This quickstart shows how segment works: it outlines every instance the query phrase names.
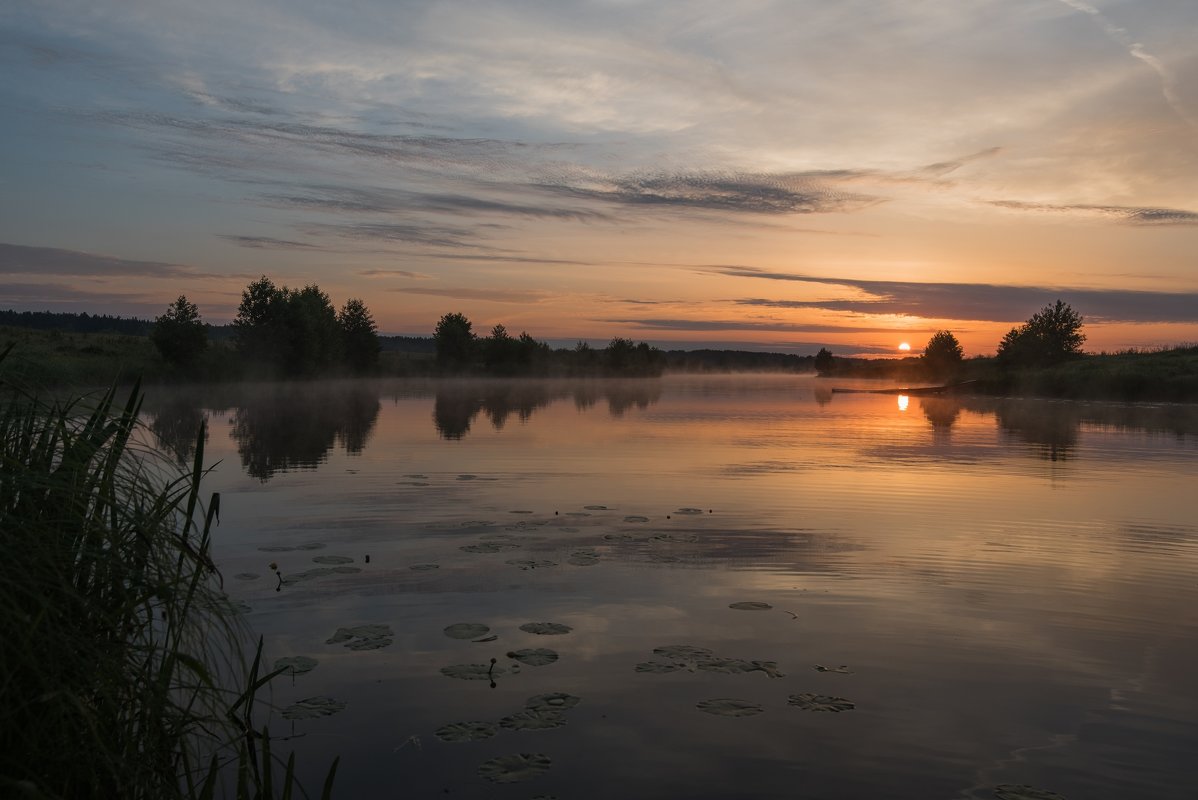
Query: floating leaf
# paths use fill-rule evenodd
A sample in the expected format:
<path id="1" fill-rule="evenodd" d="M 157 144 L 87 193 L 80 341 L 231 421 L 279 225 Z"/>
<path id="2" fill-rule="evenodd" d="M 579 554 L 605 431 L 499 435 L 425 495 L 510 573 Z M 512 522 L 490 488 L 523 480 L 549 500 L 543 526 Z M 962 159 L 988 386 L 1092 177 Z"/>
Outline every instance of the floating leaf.
<path id="1" fill-rule="evenodd" d="M 583 509 L 590 510 L 609 510 L 607 506 L 603 505 L 586 505 Z"/>
<path id="2" fill-rule="evenodd" d="M 731 674 L 755 671 L 759 668 L 748 661 L 740 659 L 718 657 L 699 661 L 696 664 L 697 669 L 712 672 Z"/>
<path id="3" fill-rule="evenodd" d="M 530 648 L 507 652 L 507 657 L 530 666 L 542 666 L 550 664 L 556 661 L 559 657 L 558 653 L 550 649 L 544 648 Z"/>
<path id="4" fill-rule="evenodd" d="M 549 769 L 552 763 L 549 757 L 540 753 L 523 753 L 497 757 L 484 762 L 478 769 L 478 774 L 486 780 L 498 783 L 512 783 L 526 781 L 541 775 Z"/>
<path id="5" fill-rule="evenodd" d="M 314 542 L 301 544 L 295 546 L 295 550 L 316 550 L 323 549 L 327 546 L 325 543 Z"/>
<path id="6" fill-rule="evenodd" d="M 429 477 L 424 474 L 406 474 L 402 477 L 413 479 L 425 480 Z"/>
<path id="7" fill-rule="evenodd" d="M 567 693 L 556 692 L 538 695 L 528 698 L 525 704 L 526 708 L 536 710 L 564 711 L 575 707 L 581 702 L 581 698 Z"/>
<path id="8" fill-rule="evenodd" d="M 776 662 L 772 661 L 765 661 L 753 660 L 751 663 L 759 670 L 765 672 L 769 678 L 778 678 L 785 677 L 785 674 L 780 671 Z"/>
<path id="9" fill-rule="evenodd" d="M 488 722 L 458 722 L 445 725 L 437 729 L 433 734 L 445 742 L 464 742 L 475 741 L 490 738 L 498 732 L 498 727 Z"/>
<path id="10" fill-rule="evenodd" d="M 575 517 L 588 517 L 592 515 L 586 512 L 567 512 L 564 516 Z"/>
<path id="11" fill-rule="evenodd" d="M 599 553 L 590 548 L 574 551 L 567 560 L 570 564 L 581 566 L 590 566 L 598 563 L 600 559 Z"/>
<path id="12" fill-rule="evenodd" d="M 769 610 L 774 607 L 768 603 L 753 601 L 746 601 L 729 604 L 729 608 L 737 610 L 755 611 L 764 610 Z"/>
<path id="13" fill-rule="evenodd" d="M 817 664 L 818 665 L 814 665 L 814 669 L 819 672 L 845 674 L 852 674 L 847 665 L 840 665 L 835 667 L 831 667 Z"/>
<path id="14" fill-rule="evenodd" d="M 541 568 L 557 566 L 557 563 L 549 560 L 528 560 L 512 559 L 504 562 L 510 565 L 516 566 L 522 570 L 526 571 Z"/>
<path id="15" fill-rule="evenodd" d="M 853 709 L 855 705 L 852 701 L 839 697 L 809 693 L 802 693 L 789 696 L 788 703 L 804 710 L 837 713 Z"/>
<path id="16" fill-rule="evenodd" d="M 675 513 L 681 515 L 700 515 L 704 513 L 702 509 L 690 507 L 685 507 L 677 510 Z"/>
<path id="17" fill-rule="evenodd" d="M 679 543 L 693 543 L 697 541 L 697 536 L 693 534 L 681 534 L 659 533 L 650 537 L 649 541 L 654 542 Z"/>
<path id="18" fill-rule="evenodd" d="M 493 664 L 460 664 L 441 668 L 441 673 L 448 677 L 464 680 L 487 680 L 506 673 L 505 669 Z"/>
<path id="19" fill-rule="evenodd" d="M 764 709 L 761 705 L 743 700 L 727 698 L 721 698 L 700 701 L 696 705 L 700 710 L 710 714 L 731 717 L 741 717 L 750 716 L 762 713 Z"/>
<path id="20" fill-rule="evenodd" d="M 508 542 L 483 542 L 477 544 L 462 546 L 459 549 L 466 552 L 477 553 L 494 553 L 509 550 L 518 549 L 519 545 Z"/>
<path id="21" fill-rule="evenodd" d="M 1063 796 L 1057 793 L 1021 784 L 1017 785 L 1009 784 L 1001 784 L 994 787 L 995 800 L 1066 800 Z"/>
<path id="22" fill-rule="evenodd" d="M 639 523 L 648 522 L 649 518 L 644 516 L 636 515 L 630 515 L 624 517 L 623 521 L 627 523 Z"/>
<path id="23" fill-rule="evenodd" d="M 501 727 L 511 730 L 545 730 L 560 727 L 566 724 L 565 718 L 558 712 L 547 709 L 530 709 L 502 718 L 499 723 Z"/>
<path id="24" fill-rule="evenodd" d="M 353 650 L 371 650 L 383 648 L 392 644 L 394 635 L 389 625 L 381 624 L 369 624 L 349 628 L 345 627 L 338 628 L 333 636 L 326 640 L 326 644 L 334 644 L 343 643 L 346 648 Z"/>
<path id="25" fill-rule="evenodd" d="M 295 720 L 313 718 L 331 715 L 342 710 L 346 707 L 346 703 L 327 696 L 318 696 L 301 700 L 283 709 L 282 714 L 284 718 Z"/>
<path id="26" fill-rule="evenodd" d="M 354 559 L 350 557 L 335 555 L 322 555 L 312 558 L 313 562 L 317 563 L 335 565 L 340 565 L 353 563 Z"/>
<path id="27" fill-rule="evenodd" d="M 515 514 L 520 514 L 525 515 L 535 513 L 531 510 L 525 510 L 521 509 L 519 510 L 512 510 L 508 513 Z"/>
<path id="28" fill-rule="evenodd" d="M 624 532 L 626 533 L 609 533 L 604 535 L 603 539 L 610 541 L 637 541 L 639 537 L 634 534 Z"/>
<path id="29" fill-rule="evenodd" d="M 652 553 L 647 556 L 649 561 L 660 563 L 676 563 L 682 560 L 679 557 L 667 554 L 657 553 Z"/>
<path id="30" fill-rule="evenodd" d="M 654 649 L 653 654 L 667 658 L 687 660 L 698 660 L 712 657 L 714 654 L 712 650 L 705 648 L 686 645 L 662 646 Z"/>
<path id="31" fill-rule="evenodd" d="M 520 630 L 530 633 L 540 635 L 562 635 L 570 633 L 573 629 L 567 625 L 557 623 L 545 622 L 530 622 L 520 626 Z"/>
<path id="32" fill-rule="evenodd" d="M 489 626 L 479 623 L 456 623 L 443 628 L 445 635 L 451 638 L 460 640 L 473 639 L 486 635 L 490 630 Z"/>
<path id="33" fill-rule="evenodd" d="M 686 668 L 685 665 L 678 663 L 667 663 L 652 661 L 639 663 L 635 667 L 636 672 L 659 674 L 665 674 L 680 671 Z"/>
<path id="34" fill-rule="evenodd" d="M 415 571 L 429 571 L 439 569 L 439 565 L 437 564 L 427 563 L 429 564 L 419 564 L 411 565 L 408 569 Z"/>
<path id="35" fill-rule="evenodd" d="M 294 676 L 312 671 L 317 666 L 318 662 L 310 657 L 300 656 L 294 656 L 277 659 L 274 665 L 274 669 L 285 669 L 287 674 Z"/>
<path id="36" fill-rule="evenodd" d="M 259 573 L 246 572 L 244 573 L 239 573 L 233 576 L 235 579 L 248 581 L 251 580 L 255 580 L 261 577 Z"/>
<path id="37" fill-rule="evenodd" d="M 475 480 L 478 476 L 471 474 L 459 474 L 456 479 L 460 481 L 464 481 Z"/>
<path id="38" fill-rule="evenodd" d="M 492 635 L 477 639 L 471 641 L 475 643 L 484 643 L 494 641 L 498 639 L 498 635 L 493 634 Z"/>
<path id="39" fill-rule="evenodd" d="M 269 545 L 265 546 L 260 546 L 257 550 L 264 552 L 288 552 L 296 550 L 295 546 L 283 545 Z"/>

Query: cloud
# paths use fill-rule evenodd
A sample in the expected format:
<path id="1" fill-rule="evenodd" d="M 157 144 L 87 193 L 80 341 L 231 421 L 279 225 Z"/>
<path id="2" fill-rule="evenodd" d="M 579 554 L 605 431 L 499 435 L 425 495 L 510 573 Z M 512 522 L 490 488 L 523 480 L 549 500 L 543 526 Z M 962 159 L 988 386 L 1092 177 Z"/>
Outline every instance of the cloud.
<path id="1" fill-rule="evenodd" d="M 651 319 L 613 319 L 597 320 L 607 323 L 632 325 L 641 329 L 666 330 L 699 332 L 718 331 L 763 331 L 797 333 L 864 333 L 893 332 L 893 326 L 885 327 L 864 327 L 817 324 L 802 324 L 777 321 L 729 320 Z"/>
<path id="2" fill-rule="evenodd" d="M 220 238 L 230 241 L 240 246 L 250 248 L 279 249 L 323 249 L 315 245 L 308 243 L 262 236 L 224 235 L 219 235 Z"/>
<path id="3" fill-rule="evenodd" d="M 190 267 L 171 263 L 127 259 L 58 248 L 30 246 L 7 243 L 0 243 L 0 274 L 17 274 L 114 277 L 119 276 L 138 276 L 158 278 L 208 278 L 217 276 L 199 272 Z"/>
<path id="4" fill-rule="evenodd" d="M 870 296 L 856 299 L 800 300 L 749 298 L 732 301 L 741 306 L 786 309 L 815 309 L 845 313 L 899 315 L 936 319 L 1016 322 L 1025 320 L 1038 310 L 1059 298 L 1064 300 L 1091 321 L 1152 322 L 1198 322 L 1198 293 L 1178 293 L 1131 290 L 954 283 L 925 283 L 828 278 L 766 271 L 745 267 L 723 267 L 706 270 L 729 276 L 847 287 L 864 291 Z"/>
<path id="5" fill-rule="evenodd" d="M 987 202 L 991 205 L 1018 211 L 1043 212 L 1058 214 L 1071 214 L 1086 217 L 1109 220 L 1135 226 L 1189 226 L 1198 225 L 1198 212 L 1178 209 L 1151 207 L 1136 207 L 1076 204 L 1061 205 L 1018 201 L 996 200 Z"/>
<path id="6" fill-rule="evenodd" d="M 842 213 L 860 210 L 881 202 L 881 198 L 843 190 L 837 184 L 859 177 L 863 174 L 849 170 L 806 173 L 663 173 L 600 177 L 589 180 L 561 181 L 543 187 L 573 196 L 639 207 L 682 208 L 772 214 Z"/>
<path id="7" fill-rule="evenodd" d="M 261 199 L 265 204 L 277 207 L 306 209 L 329 212 L 390 214 L 415 211 L 458 214 L 465 213 L 491 213 L 527 217 L 564 219 L 582 221 L 613 220 L 611 215 L 591 210 L 519 203 L 460 194 L 403 192 L 353 187 L 310 187 L 304 194 L 262 194 Z"/>
<path id="8" fill-rule="evenodd" d="M 386 290 L 393 292 L 444 297 L 462 300 L 474 300 L 507 303 L 525 304 L 538 303 L 551 296 L 545 292 L 493 289 L 453 288 L 398 287 Z"/>
<path id="9" fill-rule="evenodd" d="M 301 230 L 306 234 L 316 236 L 332 235 L 351 240 L 385 242 L 394 242 L 446 248 L 478 248 L 482 246 L 475 242 L 478 231 L 477 227 L 436 226 L 417 222 L 398 223 L 362 223 L 341 225 L 321 224 L 302 225 Z"/>
<path id="10" fill-rule="evenodd" d="M 387 269 L 360 270 L 357 274 L 366 277 L 400 277 L 412 279 L 426 279 L 431 276 L 405 270 Z"/>

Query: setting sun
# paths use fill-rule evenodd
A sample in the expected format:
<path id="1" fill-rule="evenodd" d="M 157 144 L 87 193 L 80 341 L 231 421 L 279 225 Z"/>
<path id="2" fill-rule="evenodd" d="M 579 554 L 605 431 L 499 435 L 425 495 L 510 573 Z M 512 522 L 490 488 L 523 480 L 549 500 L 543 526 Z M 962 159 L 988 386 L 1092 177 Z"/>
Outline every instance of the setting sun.
<path id="1" fill-rule="evenodd" d="M 901 351 L 906 352 L 911 350 L 910 344 L 906 342 L 902 342 L 897 348 Z"/>

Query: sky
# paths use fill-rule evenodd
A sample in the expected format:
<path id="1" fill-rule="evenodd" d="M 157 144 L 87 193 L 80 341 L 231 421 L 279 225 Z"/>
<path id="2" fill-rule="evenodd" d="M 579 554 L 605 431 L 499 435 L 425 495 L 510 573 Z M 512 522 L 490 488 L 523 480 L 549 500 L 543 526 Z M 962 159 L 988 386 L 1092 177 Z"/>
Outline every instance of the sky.
<path id="1" fill-rule="evenodd" d="M 436 2 L 396 0 L 5 0 L 0 12 L 0 308 L 156 316 L 183 293 L 216 325 L 233 319 L 244 287 L 262 275 L 291 288 L 317 283 L 338 307 L 351 297 L 363 299 L 383 332 L 429 335 L 443 313 L 464 313 L 483 336 L 496 324 L 554 342 L 627 337 L 669 347 L 733 347 L 809 354 L 824 346 L 839 355 L 893 355 L 902 341 L 918 352 L 936 330 L 952 330 L 969 355 L 993 354 L 1004 333 L 1059 297 L 1084 316 L 1088 351 L 1198 343 L 1198 4 L 1190 0 L 645 0 Z"/>

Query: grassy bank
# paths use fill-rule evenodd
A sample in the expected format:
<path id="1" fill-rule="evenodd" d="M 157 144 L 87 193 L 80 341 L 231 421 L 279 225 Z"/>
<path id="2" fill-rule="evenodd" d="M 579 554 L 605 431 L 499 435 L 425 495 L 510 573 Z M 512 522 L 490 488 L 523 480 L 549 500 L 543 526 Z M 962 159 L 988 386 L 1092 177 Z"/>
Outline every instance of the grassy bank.
<path id="1" fill-rule="evenodd" d="M 1198 402 L 1198 347 L 1191 346 L 1149 351 L 1133 351 L 1111 354 L 1089 354 L 1052 367 L 1018 369 L 1003 365 L 995 358 L 966 359 L 954 370 L 943 372 L 929 371 L 918 358 L 862 360 L 837 359 L 833 370 L 825 378 L 876 378 L 918 384 L 943 384 L 971 381 L 970 391 L 988 395 L 1143 402 Z"/>
<path id="2" fill-rule="evenodd" d="M 6 373 L 10 362 L 0 355 L 0 529 L 7 561 L 0 584 L 0 688 L 0 796 L 36 798 L 204 798 L 222 795 L 261 799 L 292 790 L 290 767 L 275 781 L 268 731 L 257 731 L 252 721 L 255 694 L 273 675 L 260 675 L 258 658 L 247 669 L 242 651 L 244 633 L 234 609 L 220 589 L 220 577 L 209 556 L 210 534 L 220 506 L 216 494 L 206 506 L 200 501 L 203 455 L 202 432 L 191 471 L 182 474 L 168 461 L 136 445 L 139 396 L 136 387 L 121 404 L 114 389 L 89 401 L 49 402 L 26 391 Z"/>

